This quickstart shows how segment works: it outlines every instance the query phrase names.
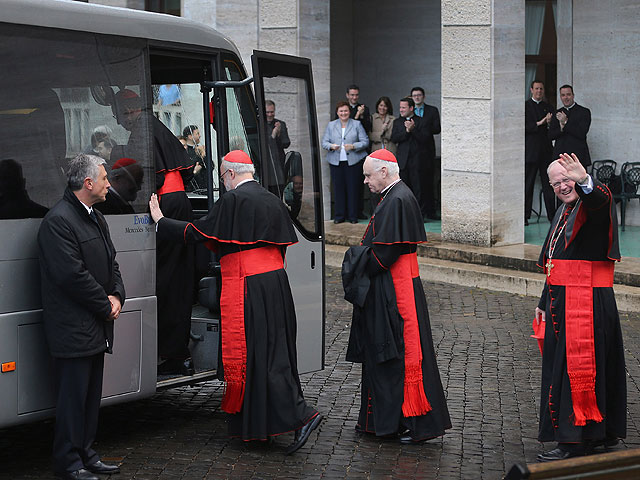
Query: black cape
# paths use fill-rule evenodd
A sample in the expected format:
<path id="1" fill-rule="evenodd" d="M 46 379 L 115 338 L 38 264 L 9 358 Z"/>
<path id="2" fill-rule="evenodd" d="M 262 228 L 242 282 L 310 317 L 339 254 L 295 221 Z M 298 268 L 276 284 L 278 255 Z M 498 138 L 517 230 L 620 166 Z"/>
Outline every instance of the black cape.
<path id="1" fill-rule="evenodd" d="M 543 351 L 540 410 L 539 440 L 572 443 L 577 443 L 590 440 L 602 440 L 607 437 L 626 438 L 626 380 L 624 352 L 619 318 L 613 288 L 609 287 L 593 288 L 593 312 L 595 360 L 596 364 L 596 396 L 598 407 L 604 418 L 603 422 L 588 421 L 586 427 L 575 426 L 573 422 L 573 407 L 566 362 L 565 325 L 565 287 L 546 284 L 538 306 L 545 311 L 546 325 Z M 572 209 L 559 207 L 540 255 L 539 266 L 543 266 L 548 260 L 550 236 L 566 212 L 569 217 L 565 230 L 553 251 L 553 259 L 584 260 L 596 261 L 619 260 L 617 216 L 615 206 L 608 188 L 594 179 L 594 190 L 586 195 L 577 184 L 576 189 L 580 199 Z"/>
<path id="2" fill-rule="evenodd" d="M 392 277 L 388 269 L 401 255 L 416 252 L 416 245 L 427 240 L 418 203 L 408 187 L 401 180 L 387 192 L 375 210 L 360 247 L 352 247 L 347 253 L 343 267 L 346 298 L 354 303 L 353 318 L 346 360 L 363 364 L 361 406 L 357 426 L 358 430 L 382 436 L 394 434 L 408 428 L 414 439 L 427 439 L 443 435 L 451 424 L 435 356 L 427 305 L 420 277 L 413 278 L 413 285 L 423 359 L 422 368 L 424 390 L 433 410 L 424 415 L 415 417 L 403 417 L 402 406 L 404 395 L 404 354 L 403 321 L 398 311 Z M 363 282 L 371 282 L 363 302 Z"/>
<path id="3" fill-rule="evenodd" d="M 242 412 L 229 416 L 229 434 L 247 440 L 264 440 L 271 436 L 295 430 L 301 427 L 317 414 L 316 410 L 305 403 L 297 369 L 296 334 L 297 325 L 293 300 L 285 268 L 245 278 L 245 330 L 247 354 L 246 384 Z M 273 245 L 281 246 L 284 255 L 285 247 L 298 241 L 284 204 L 256 182 L 250 181 L 227 192 L 218 200 L 206 218 L 188 223 L 163 218 L 158 224 L 158 236 L 192 242 L 205 242 L 221 256 L 243 250 Z"/>

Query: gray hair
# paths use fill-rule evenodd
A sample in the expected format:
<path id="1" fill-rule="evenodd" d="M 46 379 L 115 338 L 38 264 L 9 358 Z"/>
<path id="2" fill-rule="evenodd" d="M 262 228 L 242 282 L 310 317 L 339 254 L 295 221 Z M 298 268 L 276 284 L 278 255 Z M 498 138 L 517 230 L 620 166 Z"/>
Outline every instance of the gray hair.
<path id="1" fill-rule="evenodd" d="M 392 162 L 368 156 L 371 161 L 375 171 L 379 171 L 382 167 L 386 167 L 387 171 L 390 176 L 399 175 L 399 167 L 397 162 Z"/>
<path id="2" fill-rule="evenodd" d="M 255 168 L 253 164 L 249 164 L 230 162 L 223 159 L 221 164 L 222 166 L 223 172 L 231 169 L 237 174 L 241 174 L 248 173 L 255 174 Z"/>
<path id="3" fill-rule="evenodd" d="M 553 166 L 557 166 L 555 165 L 561 166 L 561 165 L 558 159 L 556 159 L 549 164 L 547 168 L 547 176 L 548 176 Z"/>
<path id="4" fill-rule="evenodd" d="M 73 191 L 77 191 L 81 189 L 86 178 L 90 178 L 95 181 L 98 179 L 99 172 L 99 166 L 106 164 L 105 160 L 98 156 L 81 153 L 71 160 L 69 161 L 67 175 L 67 183 L 69 188 Z"/>

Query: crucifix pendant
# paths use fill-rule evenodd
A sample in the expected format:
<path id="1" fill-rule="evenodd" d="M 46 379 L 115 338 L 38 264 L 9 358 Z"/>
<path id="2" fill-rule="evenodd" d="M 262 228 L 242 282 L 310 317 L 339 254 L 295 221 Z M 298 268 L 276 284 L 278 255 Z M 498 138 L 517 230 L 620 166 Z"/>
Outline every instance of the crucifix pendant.
<path id="1" fill-rule="evenodd" d="M 547 276 L 550 277 L 551 271 L 551 270 L 554 266 L 551 259 L 549 259 L 545 265 L 547 272 Z"/>

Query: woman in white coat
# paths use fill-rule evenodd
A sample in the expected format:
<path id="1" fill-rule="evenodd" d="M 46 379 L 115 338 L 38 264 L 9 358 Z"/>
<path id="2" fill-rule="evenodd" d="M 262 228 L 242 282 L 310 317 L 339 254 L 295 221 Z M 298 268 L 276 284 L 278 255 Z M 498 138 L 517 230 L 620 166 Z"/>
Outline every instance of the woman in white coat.
<path id="1" fill-rule="evenodd" d="M 322 147 L 328 151 L 326 158 L 330 166 L 334 196 L 334 223 L 341 223 L 347 220 L 352 223 L 357 223 L 358 205 L 358 199 L 361 174 L 361 160 L 365 158 L 367 154 L 366 149 L 369 144 L 369 139 L 360 121 L 349 118 L 350 112 L 349 104 L 341 100 L 336 107 L 337 119 L 329 123 L 325 131 L 322 141 Z"/>

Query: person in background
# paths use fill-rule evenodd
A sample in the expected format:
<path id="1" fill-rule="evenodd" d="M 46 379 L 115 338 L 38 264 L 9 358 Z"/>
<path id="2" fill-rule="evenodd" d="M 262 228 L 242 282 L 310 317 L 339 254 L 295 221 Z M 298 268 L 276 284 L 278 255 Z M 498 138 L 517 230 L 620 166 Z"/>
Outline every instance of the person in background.
<path id="1" fill-rule="evenodd" d="M 531 97 L 525 103 L 525 221 L 527 226 L 531 215 L 536 177 L 539 173 L 548 219 L 552 221 L 555 214 L 555 196 L 548 180 L 547 169 L 552 159 L 552 145 L 547 133 L 553 116 L 553 107 L 544 100 L 544 84 L 538 80 L 533 80 L 530 87 Z"/>
<path id="2" fill-rule="evenodd" d="M 178 85 L 172 84 L 164 84 L 159 87 L 158 94 L 158 105 L 162 106 L 163 105 L 167 106 L 170 105 L 179 105 L 181 101 L 181 94 Z"/>
<path id="3" fill-rule="evenodd" d="M 572 154 L 576 154 L 585 168 L 591 165 L 591 159 L 587 142 L 587 135 L 590 127 L 591 119 L 591 113 L 589 109 L 579 105 L 575 102 L 573 89 L 571 85 L 564 85 L 559 89 L 561 101 L 563 105 L 551 119 L 549 126 L 549 139 L 555 140 L 552 158 L 557 159 L 563 153 Z"/>
<path id="4" fill-rule="evenodd" d="M 358 209 L 362 159 L 366 158 L 366 149 L 369 144 L 369 140 L 361 123 L 349 117 L 349 105 L 346 101 L 337 102 L 336 108 L 337 120 L 331 121 L 327 126 L 322 141 L 322 148 L 328 151 L 326 158 L 330 166 L 334 197 L 334 223 L 343 223 L 345 219 L 354 224 L 358 222 Z"/>
<path id="5" fill-rule="evenodd" d="M 376 101 L 376 112 L 372 117 L 372 128 L 369 135 L 372 151 L 378 150 L 384 148 L 395 154 L 396 152 L 396 145 L 391 140 L 391 135 L 393 123 L 396 117 L 393 116 L 393 108 L 389 97 L 383 96 Z"/>
<path id="6" fill-rule="evenodd" d="M 265 101 L 269 155 L 269 159 L 264 168 L 265 185 L 269 188 L 267 189 L 281 198 L 285 187 L 286 177 L 284 169 L 285 165 L 285 149 L 289 147 L 291 143 L 288 133 L 288 130 L 285 122 L 275 118 L 276 110 L 276 105 L 271 99 Z"/>
<path id="7" fill-rule="evenodd" d="M 420 200 L 421 208 L 424 218 L 432 220 L 439 220 L 440 216 L 437 211 L 436 206 L 436 202 L 440 200 L 440 174 L 439 167 L 436 163 L 436 150 L 434 136 L 441 133 L 441 126 L 440 117 L 438 109 L 434 106 L 424 103 L 425 93 L 423 87 L 413 87 L 411 91 L 411 97 L 414 101 L 415 105 L 414 111 L 416 116 L 420 117 L 425 125 L 427 132 L 426 158 L 420 165 L 421 196 Z"/>

